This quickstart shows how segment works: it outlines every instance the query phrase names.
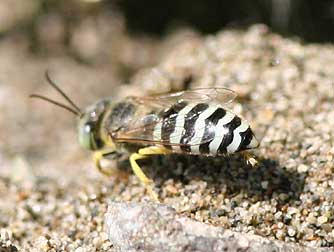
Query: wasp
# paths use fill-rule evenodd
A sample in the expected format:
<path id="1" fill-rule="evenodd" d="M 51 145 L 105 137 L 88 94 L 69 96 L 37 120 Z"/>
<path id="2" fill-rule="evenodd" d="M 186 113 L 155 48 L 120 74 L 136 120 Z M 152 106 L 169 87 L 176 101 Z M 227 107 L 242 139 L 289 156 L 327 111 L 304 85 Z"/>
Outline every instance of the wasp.
<path id="1" fill-rule="evenodd" d="M 30 95 L 30 97 L 42 99 L 65 109 L 76 115 L 78 119 L 78 133 L 80 145 L 86 149 L 94 151 L 93 159 L 98 169 L 104 173 L 101 162 L 106 157 L 115 153 L 128 154 L 130 163 L 134 173 L 145 186 L 154 199 L 158 198 L 153 189 L 153 181 L 147 177 L 138 164 L 137 161 L 152 155 L 180 154 L 189 155 L 201 155 L 214 157 L 233 153 L 242 152 L 251 164 L 255 164 L 256 160 L 248 153 L 243 151 L 257 148 L 259 144 L 248 122 L 225 107 L 236 98 L 236 93 L 229 89 L 221 87 L 207 88 L 200 88 L 155 96 L 133 97 L 133 96 L 118 100 L 111 98 L 102 99 L 83 111 L 52 81 L 47 71 L 46 78 L 48 82 L 70 105 L 66 105 L 37 94 Z"/>

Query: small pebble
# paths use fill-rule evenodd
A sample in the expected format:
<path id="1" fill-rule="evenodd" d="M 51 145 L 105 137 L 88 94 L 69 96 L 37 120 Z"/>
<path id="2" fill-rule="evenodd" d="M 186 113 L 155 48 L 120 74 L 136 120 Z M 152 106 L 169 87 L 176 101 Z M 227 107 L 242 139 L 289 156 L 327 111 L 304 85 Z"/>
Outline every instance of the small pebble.
<path id="1" fill-rule="evenodd" d="M 276 238 L 281 240 L 282 239 L 283 239 L 285 234 L 284 231 L 283 231 L 280 229 L 278 229 L 275 236 L 276 236 Z"/>
<path id="2" fill-rule="evenodd" d="M 296 232 L 296 230 L 290 227 L 289 229 L 288 227 L 288 235 L 292 237 L 295 236 Z"/>
<path id="3" fill-rule="evenodd" d="M 74 251 L 77 252 L 86 252 L 87 250 L 85 248 L 79 247 Z"/>
<path id="4" fill-rule="evenodd" d="M 312 214 L 314 213 L 310 213 L 306 219 L 307 222 L 311 224 L 316 224 L 317 222 L 317 218 Z"/>
<path id="5" fill-rule="evenodd" d="M 324 231 L 328 233 L 332 232 L 333 227 L 332 224 L 326 223 L 324 224 L 322 224 L 321 227 Z"/>
<path id="6" fill-rule="evenodd" d="M 317 221 L 318 225 L 321 225 L 327 222 L 328 220 L 329 219 L 325 216 L 321 216 L 319 217 L 318 217 Z"/>
<path id="7" fill-rule="evenodd" d="M 268 181 L 265 181 L 261 182 L 261 185 L 263 189 L 267 189 L 268 187 L 269 182 Z"/>
<path id="8" fill-rule="evenodd" d="M 274 217 L 276 218 L 274 219 L 280 219 L 282 216 L 282 212 L 281 211 L 277 211 L 279 212 L 275 213 Z"/>
<path id="9" fill-rule="evenodd" d="M 308 166 L 307 166 L 304 164 L 300 164 L 297 168 L 298 173 L 304 173 L 308 171 Z"/>
<path id="10" fill-rule="evenodd" d="M 279 222 L 277 225 L 278 228 L 281 229 L 285 226 L 284 225 L 282 222 Z"/>
<path id="11" fill-rule="evenodd" d="M 299 210 L 297 208 L 293 207 L 288 207 L 287 212 L 289 215 L 293 215 L 299 212 Z"/>

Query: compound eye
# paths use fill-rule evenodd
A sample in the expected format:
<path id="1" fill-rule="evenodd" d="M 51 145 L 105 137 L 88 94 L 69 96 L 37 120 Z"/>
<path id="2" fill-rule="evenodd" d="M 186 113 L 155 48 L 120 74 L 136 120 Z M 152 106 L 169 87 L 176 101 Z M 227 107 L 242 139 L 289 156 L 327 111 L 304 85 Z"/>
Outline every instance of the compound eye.
<path id="1" fill-rule="evenodd" d="M 84 132 L 90 134 L 92 131 L 93 126 L 91 122 L 89 122 L 85 124 L 84 127 Z"/>
<path id="2" fill-rule="evenodd" d="M 94 149 L 94 127 L 94 123 L 90 122 L 87 122 L 83 124 L 82 127 L 79 127 L 79 139 L 80 145 L 87 149 L 92 150 Z"/>

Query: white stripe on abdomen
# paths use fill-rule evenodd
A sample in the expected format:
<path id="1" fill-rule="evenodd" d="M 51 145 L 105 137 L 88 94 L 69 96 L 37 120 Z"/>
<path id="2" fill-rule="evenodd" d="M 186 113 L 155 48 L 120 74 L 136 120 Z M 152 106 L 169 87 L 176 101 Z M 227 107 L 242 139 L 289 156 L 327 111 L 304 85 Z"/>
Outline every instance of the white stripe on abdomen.
<path id="1" fill-rule="evenodd" d="M 219 147 L 222 142 L 225 135 L 229 133 L 228 132 L 229 129 L 224 127 L 224 126 L 233 120 L 235 116 L 236 115 L 231 112 L 226 110 L 226 113 L 224 117 L 218 121 L 218 122 L 215 128 L 215 136 L 211 143 L 209 145 L 210 153 L 214 155 L 216 155 Z"/>
<path id="2" fill-rule="evenodd" d="M 246 120 L 241 120 L 241 125 L 238 126 L 233 132 L 233 139 L 231 143 L 226 147 L 227 152 L 230 153 L 234 153 L 238 148 L 242 141 L 240 133 L 245 131 L 248 129 L 249 125 Z"/>
<path id="3" fill-rule="evenodd" d="M 216 111 L 219 106 L 217 105 L 210 105 L 206 110 L 202 112 L 198 118 L 195 123 L 194 129 L 195 133 L 193 137 L 191 139 L 187 144 L 191 145 L 191 152 L 194 153 L 200 153 L 199 149 L 201 141 L 205 132 L 206 124 L 205 120 L 209 117 Z"/>
<path id="4" fill-rule="evenodd" d="M 184 129 L 185 117 L 191 110 L 197 104 L 188 104 L 188 105 L 178 112 L 175 125 L 175 128 L 173 132 L 170 136 L 170 143 L 173 144 L 180 144 L 181 139 L 183 134 L 184 134 Z M 180 146 L 176 145 L 174 147 L 173 145 L 173 150 L 177 152 L 177 151 L 181 151 Z"/>

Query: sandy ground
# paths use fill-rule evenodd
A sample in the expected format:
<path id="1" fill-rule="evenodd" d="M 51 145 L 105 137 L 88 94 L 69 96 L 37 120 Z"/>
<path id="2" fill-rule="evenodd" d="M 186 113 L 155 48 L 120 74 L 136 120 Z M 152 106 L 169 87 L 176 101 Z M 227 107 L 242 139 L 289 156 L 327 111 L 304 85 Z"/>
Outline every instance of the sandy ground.
<path id="1" fill-rule="evenodd" d="M 119 165 L 129 178 L 104 177 L 95 169 L 91 160 L 91 153 L 80 148 L 76 134 L 76 120 L 73 115 L 46 103 L 27 99 L 30 93 L 40 93 L 54 98 L 59 97 L 46 83 L 43 76 L 46 68 L 50 69 L 52 77 L 80 107 L 84 107 L 102 97 L 154 93 L 191 87 L 223 85 L 236 91 L 240 96 L 230 108 L 250 122 L 261 142 L 261 148 L 253 152 L 259 161 L 258 168 L 251 168 L 240 155 L 217 159 L 179 156 L 157 157 L 144 162 L 144 169 L 155 182 L 162 203 L 174 207 L 178 212 L 197 220 L 237 231 L 258 234 L 262 236 L 317 247 L 329 247 L 334 245 L 334 215 L 333 139 L 334 117 L 333 105 L 334 93 L 333 79 L 334 49 L 331 45 L 307 45 L 272 34 L 263 26 L 255 26 L 244 32 L 224 31 L 214 36 L 202 37 L 191 31 L 181 31 L 170 35 L 162 41 L 140 38 L 130 38 L 120 26 L 110 28 L 114 39 L 110 47 L 105 47 L 108 36 L 101 40 L 84 44 L 78 54 L 94 63 L 84 64 L 65 53 L 41 54 L 32 54 L 24 37 L 12 36 L 0 41 L 0 142 L 0 208 L 1 246 L 12 252 L 16 248 L 28 251 L 107 251 L 112 249 L 112 241 L 108 240 L 103 227 L 104 216 L 108 203 L 112 201 L 150 201 L 144 189 L 132 173 L 126 161 L 120 161 Z M 96 29 L 92 28 L 78 34 L 86 37 Z M 109 34 L 105 31 L 97 29 L 97 34 Z M 156 70 L 144 69 L 155 65 Z M 93 46 L 99 43 L 105 46 Z"/>

